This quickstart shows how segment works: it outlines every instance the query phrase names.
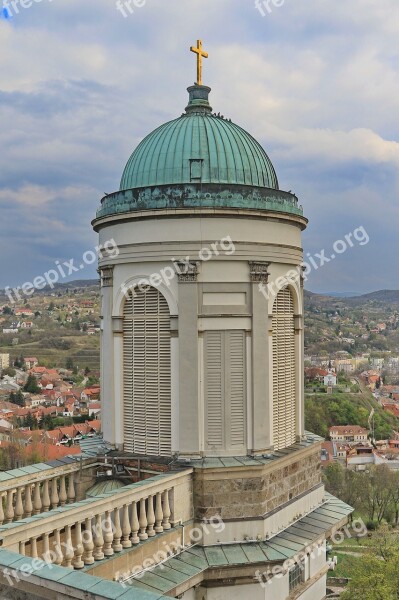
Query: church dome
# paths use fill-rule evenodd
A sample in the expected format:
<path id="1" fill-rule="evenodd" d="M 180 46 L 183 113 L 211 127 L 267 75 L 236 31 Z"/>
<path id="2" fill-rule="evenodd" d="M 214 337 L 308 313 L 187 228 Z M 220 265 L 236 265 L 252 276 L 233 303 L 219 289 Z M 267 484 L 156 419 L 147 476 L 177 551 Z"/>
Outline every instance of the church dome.
<path id="1" fill-rule="evenodd" d="M 152 186 L 182 184 L 197 182 L 205 184 L 228 184 L 260 187 L 278 190 L 278 181 L 273 165 L 261 145 L 246 131 L 231 121 L 213 113 L 208 101 L 209 87 L 197 85 L 189 88 L 190 101 L 185 113 L 180 117 L 161 126 L 147 136 L 137 147 L 127 162 L 121 181 L 120 190 L 125 190 Z"/>
<path id="2" fill-rule="evenodd" d="M 162 125 L 142 140 L 130 157 L 123 172 L 119 190 L 104 197 L 95 217 L 99 220 L 120 214 L 140 215 L 145 211 L 238 210 L 287 213 L 303 217 L 303 211 L 295 194 L 280 190 L 275 170 L 268 156 L 262 147 L 250 134 L 227 118 L 213 112 L 208 99 L 210 87 L 196 84 L 188 88 L 190 102 L 180 117 Z"/>

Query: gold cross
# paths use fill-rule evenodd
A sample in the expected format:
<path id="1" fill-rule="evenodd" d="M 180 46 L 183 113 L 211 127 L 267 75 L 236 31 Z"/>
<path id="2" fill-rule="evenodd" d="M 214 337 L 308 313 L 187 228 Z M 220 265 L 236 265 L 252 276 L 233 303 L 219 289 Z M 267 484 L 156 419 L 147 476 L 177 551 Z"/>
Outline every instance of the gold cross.
<path id="1" fill-rule="evenodd" d="M 197 43 L 197 47 L 191 46 L 190 51 L 197 54 L 197 80 L 196 84 L 198 85 L 202 85 L 202 58 L 208 58 L 208 53 L 202 50 L 202 40 L 198 40 Z"/>

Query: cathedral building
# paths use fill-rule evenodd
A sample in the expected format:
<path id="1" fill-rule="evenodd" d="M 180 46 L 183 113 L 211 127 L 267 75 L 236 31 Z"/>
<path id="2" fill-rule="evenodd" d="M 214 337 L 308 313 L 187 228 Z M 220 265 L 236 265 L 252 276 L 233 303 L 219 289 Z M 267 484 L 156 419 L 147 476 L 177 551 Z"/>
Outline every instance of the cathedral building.
<path id="1" fill-rule="evenodd" d="M 44 473 L 52 479 L 24 480 L 21 493 L 14 480 L 12 491 L 5 489 L 6 511 L 1 528 L 0 577 L 5 553 L 18 564 L 40 557 L 54 545 L 57 557 L 31 577 L 30 597 L 152 599 L 170 597 L 192 600 L 254 599 L 265 600 L 323 600 L 326 596 L 326 539 L 345 524 L 351 508 L 325 493 L 320 474 L 321 439 L 304 431 L 303 294 L 301 233 L 308 223 L 294 194 L 280 190 L 275 169 L 266 152 L 251 134 L 210 107 L 210 88 L 202 83 L 202 58 L 207 57 L 200 42 L 193 50 L 197 55 L 197 82 L 188 88 L 189 101 L 182 115 L 152 131 L 134 150 L 123 172 L 119 191 L 103 197 L 93 225 L 103 248 L 111 241 L 119 252 L 103 253 L 99 265 L 102 305 L 101 377 L 104 441 L 111 450 L 113 468 L 135 470 L 135 483 L 87 499 L 81 471 L 75 463 Z M 110 457 L 85 458 L 84 467 L 94 480 Z M 35 590 L 46 569 L 60 574 L 43 597 Z M 78 574 L 87 596 L 71 588 Z M 62 542 L 71 542 L 72 551 L 62 551 Z M 28 523 L 33 517 L 35 532 L 29 531 Z M 45 511 L 49 488 L 53 498 Z M 105 533 L 97 528 L 100 523 L 107 525 Z M 30 511 L 30 497 L 37 506 Z"/>

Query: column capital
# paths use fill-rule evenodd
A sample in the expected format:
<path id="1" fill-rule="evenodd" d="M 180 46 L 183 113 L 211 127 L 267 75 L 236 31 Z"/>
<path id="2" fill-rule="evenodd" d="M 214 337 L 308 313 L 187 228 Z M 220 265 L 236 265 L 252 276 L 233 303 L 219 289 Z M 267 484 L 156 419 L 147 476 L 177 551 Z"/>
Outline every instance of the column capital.
<path id="1" fill-rule="evenodd" d="M 269 275 L 268 267 L 270 266 L 270 262 L 256 261 L 249 261 L 250 273 L 250 279 L 251 283 L 268 283 Z"/>
<path id="2" fill-rule="evenodd" d="M 306 267 L 303 264 L 300 269 L 300 286 L 302 289 L 304 288 L 305 274 Z"/>
<path id="3" fill-rule="evenodd" d="M 174 264 L 175 268 L 178 278 L 179 283 L 196 283 L 198 278 L 199 268 L 199 261 L 175 261 Z"/>
<path id="4" fill-rule="evenodd" d="M 113 276 L 114 266 L 112 265 L 106 265 L 108 266 L 104 266 L 100 267 L 98 271 L 100 275 L 101 279 L 101 287 L 112 287 L 113 285 Z"/>

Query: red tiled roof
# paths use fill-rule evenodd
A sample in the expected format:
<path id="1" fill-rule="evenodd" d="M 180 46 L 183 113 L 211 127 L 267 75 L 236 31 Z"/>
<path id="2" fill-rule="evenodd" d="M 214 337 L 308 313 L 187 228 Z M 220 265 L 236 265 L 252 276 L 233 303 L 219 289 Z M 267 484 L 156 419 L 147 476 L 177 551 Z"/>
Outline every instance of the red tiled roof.
<path id="1" fill-rule="evenodd" d="M 333 426 L 329 428 L 330 435 L 333 434 L 353 435 L 356 434 L 368 434 L 368 430 L 362 427 L 358 426 L 353 426 L 347 425 L 349 426 Z"/>

